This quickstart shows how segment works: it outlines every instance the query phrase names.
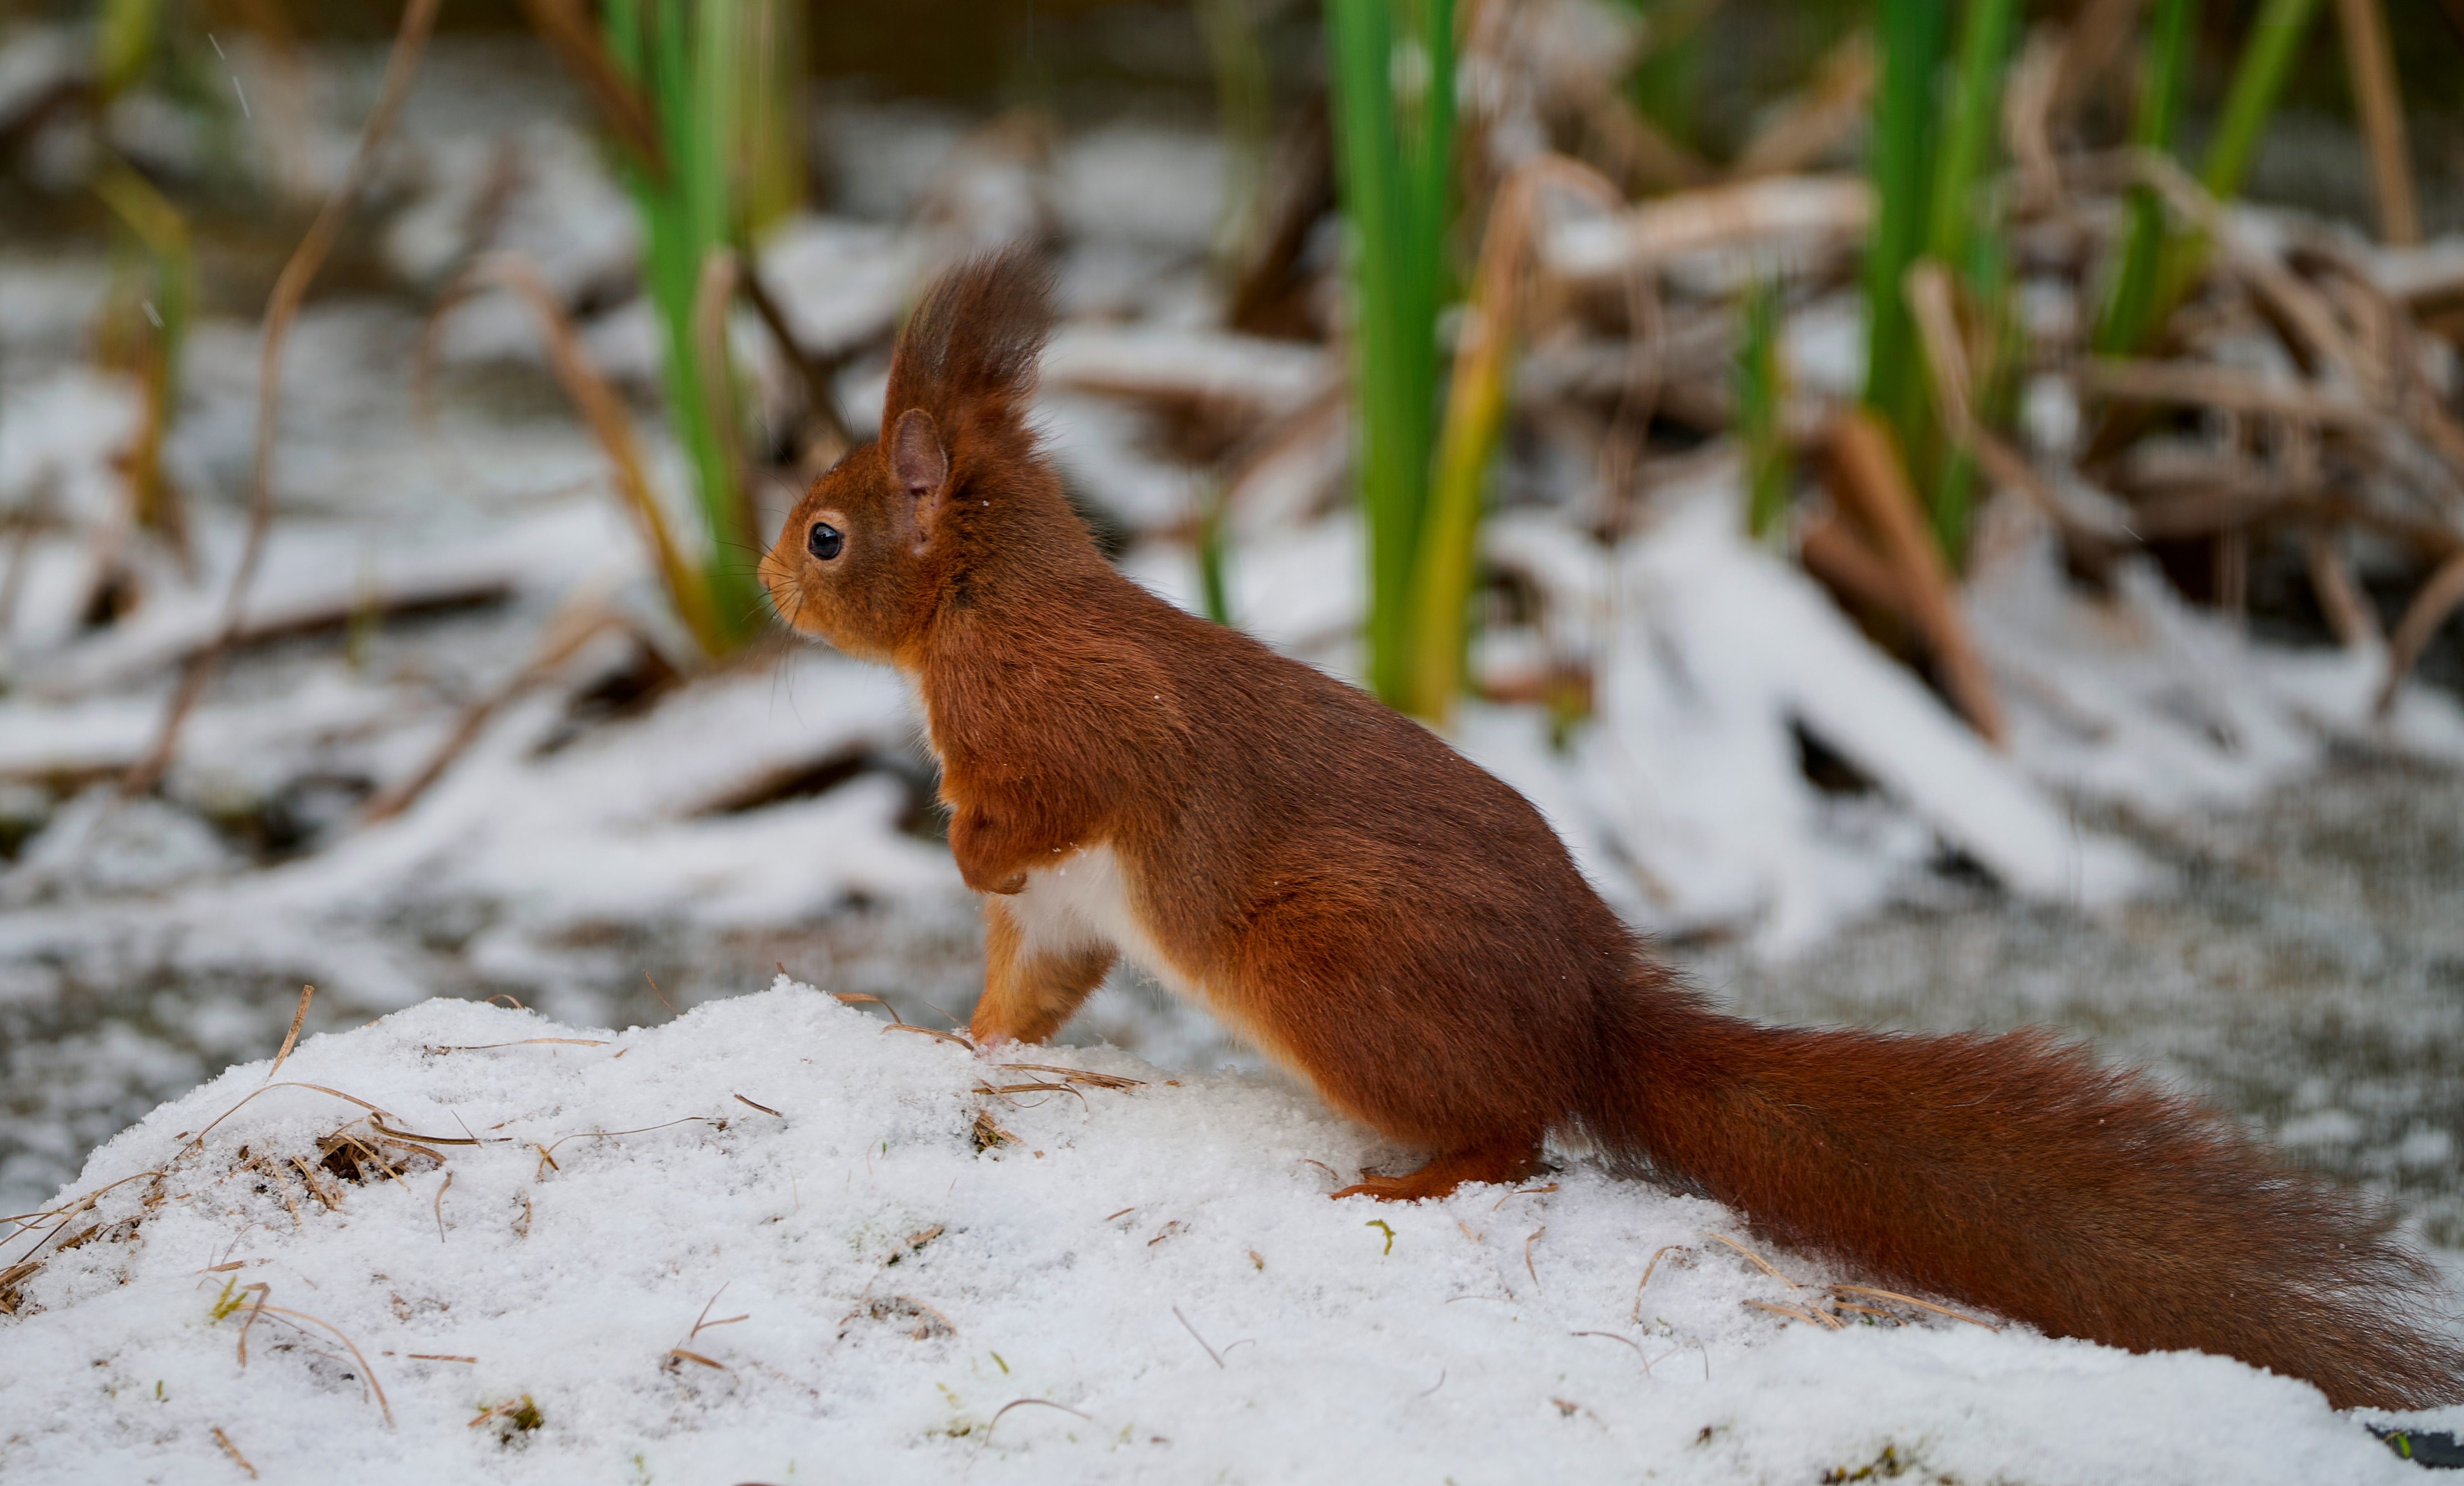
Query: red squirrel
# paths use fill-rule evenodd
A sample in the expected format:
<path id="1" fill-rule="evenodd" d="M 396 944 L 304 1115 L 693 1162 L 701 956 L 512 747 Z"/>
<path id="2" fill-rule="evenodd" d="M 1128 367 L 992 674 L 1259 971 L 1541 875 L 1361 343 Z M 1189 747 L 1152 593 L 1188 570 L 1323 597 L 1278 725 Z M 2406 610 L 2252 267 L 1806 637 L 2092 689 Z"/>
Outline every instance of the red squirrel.
<path id="1" fill-rule="evenodd" d="M 2464 1397 L 2464 1348 L 2421 1321 L 2434 1274 L 2367 1196 L 2281 1164 L 2203 1107 L 2041 1030 L 1934 1036 L 1765 1026 L 1715 1010 L 1604 904 L 1533 807 L 1430 732 L 1345 683 L 1151 595 L 1110 566 L 1070 507 L 1026 417 L 1050 313 L 1048 274 L 1031 255 L 972 259 L 935 281 L 908 320 L 893 354 L 880 432 L 813 482 L 759 568 L 786 623 L 852 655 L 893 664 L 919 689 L 957 865 L 985 903 L 986 979 L 969 1029 L 981 1047 L 1053 1035 L 1123 954 L 1201 1005 L 1350 1117 L 1430 1154 L 1419 1170 L 1365 1178 L 1334 1195 L 1410 1201 L 1526 1176 L 1552 1132 L 1591 1144 L 1615 1168 L 1726 1203 L 1769 1239 L 1833 1254 L 1877 1277 L 2130 1351 L 2204 1349 L 2316 1383 L 2335 1407 L 2421 1407 Z"/>

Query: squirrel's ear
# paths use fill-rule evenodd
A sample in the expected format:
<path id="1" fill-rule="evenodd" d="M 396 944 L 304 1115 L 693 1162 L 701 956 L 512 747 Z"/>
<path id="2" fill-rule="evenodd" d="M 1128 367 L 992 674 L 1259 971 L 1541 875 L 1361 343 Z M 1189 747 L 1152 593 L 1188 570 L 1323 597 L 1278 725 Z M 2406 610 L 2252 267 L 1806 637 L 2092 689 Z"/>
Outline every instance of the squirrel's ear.
<path id="1" fill-rule="evenodd" d="M 920 409 L 909 409 L 898 419 L 891 435 L 890 460 L 892 475 L 908 499 L 917 549 L 925 547 L 948 480 L 948 458 L 931 415 Z"/>

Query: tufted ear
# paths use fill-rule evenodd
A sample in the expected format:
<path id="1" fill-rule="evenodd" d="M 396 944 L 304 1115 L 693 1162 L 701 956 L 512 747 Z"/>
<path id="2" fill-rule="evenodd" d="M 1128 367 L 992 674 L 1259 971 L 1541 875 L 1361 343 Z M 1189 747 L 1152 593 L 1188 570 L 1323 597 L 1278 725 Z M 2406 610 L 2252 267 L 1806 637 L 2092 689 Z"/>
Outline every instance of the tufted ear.
<path id="1" fill-rule="evenodd" d="M 935 520 L 945 500 L 949 471 L 947 455 L 932 416 L 921 409 L 910 409 L 900 415 L 891 435 L 890 456 L 891 475 L 908 499 L 915 550 L 920 553 L 929 545 Z"/>

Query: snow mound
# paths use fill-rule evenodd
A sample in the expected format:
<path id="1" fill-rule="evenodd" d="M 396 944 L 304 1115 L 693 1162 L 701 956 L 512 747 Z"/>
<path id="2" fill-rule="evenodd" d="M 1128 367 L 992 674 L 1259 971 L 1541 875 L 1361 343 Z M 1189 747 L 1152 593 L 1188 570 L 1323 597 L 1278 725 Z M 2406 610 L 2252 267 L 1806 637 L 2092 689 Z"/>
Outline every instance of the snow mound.
<path id="1" fill-rule="evenodd" d="M 1402 1157 L 1282 1082 L 1239 1075 L 1172 1080 L 1114 1051 L 1040 1050 L 1001 1066 L 935 1037 L 900 1031 L 782 977 L 765 993 L 708 1004 L 656 1030 L 577 1032 L 530 1013 L 441 999 L 303 1046 L 272 1084 L 262 1063 L 234 1068 L 99 1148 L 61 1207 L 0 1251 L 0 1471 L 11 1481 L 223 1479 L 241 1454 L 268 1480 L 1229 1480 L 1628 1478 L 1797 1482 L 1887 1475 L 2040 1483 L 2413 1479 L 2407 1467 L 2308 1387 L 2211 1356 L 2145 1357 L 1930 1318 L 1826 1330 L 1757 1306 L 1815 1306 L 1820 1266 L 1774 1253 L 1795 1291 L 1708 1236 L 1738 1231 L 1729 1212 L 1570 1164 L 1554 1182 L 1404 1208 L 1326 1200 L 1337 1172 Z"/>

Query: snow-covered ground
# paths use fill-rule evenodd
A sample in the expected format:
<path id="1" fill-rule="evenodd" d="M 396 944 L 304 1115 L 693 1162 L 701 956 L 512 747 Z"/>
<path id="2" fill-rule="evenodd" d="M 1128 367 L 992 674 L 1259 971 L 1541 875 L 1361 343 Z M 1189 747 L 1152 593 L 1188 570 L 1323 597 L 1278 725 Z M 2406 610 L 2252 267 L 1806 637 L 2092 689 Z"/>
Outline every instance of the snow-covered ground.
<path id="1" fill-rule="evenodd" d="M 994 1098 L 960 1052 L 788 988 L 745 998 L 777 962 L 828 991 L 879 993 L 913 1020 L 964 1012 L 977 972 L 973 910 L 939 842 L 908 703 L 893 678 L 817 650 L 776 648 L 661 690 L 678 638 L 623 514 L 517 305 L 482 297 L 442 325 L 431 413 L 412 397 L 422 297 L 476 250 L 522 252 L 576 308 L 589 358 L 628 395 L 656 480 L 682 516 L 685 472 L 656 415 L 655 327 L 626 289 L 636 229 L 580 111 L 526 54 L 447 38 L 430 58 L 367 210 L 385 288 L 313 299 L 288 351 L 272 541 L 248 606 L 251 628 L 155 797 L 118 802 L 110 783 L 146 748 L 183 662 L 212 632 L 240 539 L 256 392 L 253 322 L 210 312 L 196 323 L 165 466 L 190 501 L 193 567 L 121 529 L 133 389 L 89 355 L 106 279 L 90 255 L 0 245 L 0 518 L 11 529 L 0 627 L 0 1212 L 38 1209 L 161 1163 L 248 1092 L 309 981 L 311 1039 L 286 1069 L 444 1139 L 444 1165 L 345 1185 L 316 1144 L 363 1111 L 296 1087 L 253 1101 L 163 1176 L 119 1187 L 56 1237 L 94 1236 L 14 1281 L 27 1315 L 0 1320 L 0 1476 L 189 1479 L 232 1471 L 213 1429 L 272 1478 L 799 1479 L 1023 1471 L 1037 1477 L 1529 1479 L 1541 1469 L 1671 1479 L 2368 1480 L 2383 1456 L 2306 1390 L 2212 1359 L 2138 1359 L 1927 1320 L 1831 1332 L 1743 1302 L 1807 1303 L 1709 1239 L 1725 1214 L 1570 1164 L 1553 1190 L 1393 1212 L 1324 1202 L 1333 1172 L 1391 1156 L 1259 1067 L 1200 1013 L 1123 976 L 1090 1002 L 1052 1062 L 1145 1080 Z M 1603 892 L 1750 1014 L 1946 1028 L 2055 1019 L 2208 1093 L 2299 1151 L 2394 1195 L 2450 1265 L 2464 1237 L 2464 1041 L 2455 1013 L 2464 709 L 2429 684 L 2370 718 L 2383 650 L 2267 643 L 2129 566 L 2101 597 L 2074 587 L 2021 504 L 1998 501 L 1965 604 L 2013 721 L 2010 752 L 1989 750 L 1781 553 L 1745 539 L 1732 457 L 1719 446 L 1654 461 L 1640 494 L 1603 492 L 1594 453 L 1545 419 L 1502 466 L 1485 556 L 1530 602 L 1482 635 L 1477 668 L 1499 698 L 1579 672 L 1590 714 L 1569 727 L 1536 700 L 1468 706 L 1456 741 L 1542 805 Z M 837 194 L 762 244 L 772 284 L 859 424 L 878 409 L 885 331 L 939 255 L 1034 225 L 1059 241 L 1065 311 L 1041 408 L 1052 453 L 1141 583 L 1196 605 L 1192 521 L 1220 471 L 1175 452 L 1193 417 L 1245 453 L 1225 510 L 1232 617 L 1292 654 L 1353 675 L 1363 562 L 1346 490 L 1338 350 L 1222 331 L 1203 262 L 1222 155 L 1202 133 L 1128 122 L 1035 141 L 923 105 L 839 103 L 816 129 Z M 361 819 L 590 605 L 624 622 L 482 717 L 466 750 L 398 817 Z M 1859 382 L 1853 293 L 1829 292 L 1792 317 L 1791 370 L 1817 402 Z M 224 1284 L 264 1281 L 267 1303 L 329 1320 L 367 1354 L 337 1362 L 265 1313 L 240 1369 Z M 284 167 L 329 186 L 358 126 L 348 90 L 313 100 Z M 735 337 L 759 415 L 793 403 L 793 380 L 749 322 Z M 113 624 L 88 624 L 99 552 L 127 558 L 143 602 Z M 37 29 L 0 36 L 0 75 L 66 55 Z M 161 100 L 123 149 L 181 137 Z M 979 1111 L 1026 1143 L 975 1149 Z M 1857 777 L 1816 784 L 1810 745 Z M 1844 1277 L 1773 1253 L 1797 1281 Z M 478 1007 L 499 992 L 555 1019 Z"/>
<path id="2" fill-rule="evenodd" d="M 71 1195 L 93 1201 L 0 1249 L 0 1266 L 42 1249 L 0 1343 L 0 1477 L 128 1481 L 214 1480 L 243 1457 L 267 1480 L 747 1481 L 936 1479 L 1253 1481 L 1633 1479 L 1730 1483 L 1872 1479 L 2123 1484 L 2411 1481 L 2414 1471 L 2307 1386 L 2196 1353 L 2140 1357 L 1822 1288 L 1846 1277 L 1785 1251 L 1747 1259 L 1735 1217 L 1715 1205 L 1607 1179 L 1578 1157 L 1549 1180 L 1403 1207 L 1326 1198 L 1355 1168 L 1400 1156 L 1267 1075 L 1168 1076 L 1121 1053 L 1041 1051 L 1000 1065 L 781 978 L 767 991 L 704 1005 L 666 1027 L 609 1033 L 468 1002 L 434 1001 L 303 1044 L 274 1079 L 263 1062 L 232 1068 L 96 1151 Z M 1837 1298 L 1874 1305 L 1835 1329 L 1811 1320 Z"/>

